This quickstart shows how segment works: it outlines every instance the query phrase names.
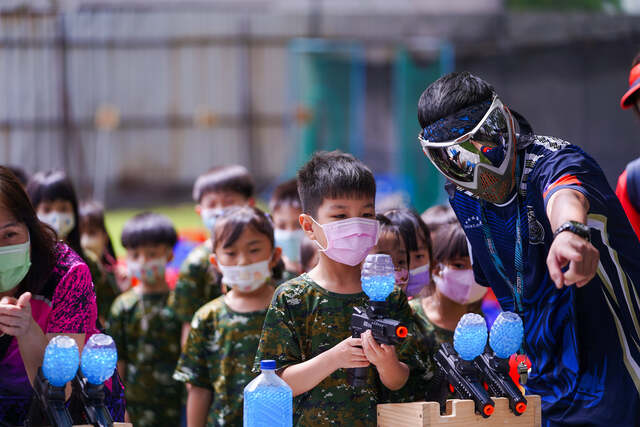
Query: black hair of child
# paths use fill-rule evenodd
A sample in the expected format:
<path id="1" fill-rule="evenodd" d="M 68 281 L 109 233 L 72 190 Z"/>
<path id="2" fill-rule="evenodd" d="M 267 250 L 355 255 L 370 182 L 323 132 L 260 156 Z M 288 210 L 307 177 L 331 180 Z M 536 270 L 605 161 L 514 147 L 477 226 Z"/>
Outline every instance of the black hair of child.
<path id="1" fill-rule="evenodd" d="M 283 206 L 291 206 L 295 208 L 301 208 L 301 201 L 298 193 L 297 182 L 295 179 L 291 179 L 280 184 L 275 188 L 269 203 L 269 209 L 271 213 Z"/>
<path id="2" fill-rule="evenodd" d="M 115 262 L 115 252 L 113 246 L 112 241 L 106 228 L 104 216 L 104 209 L 102 204 L 96 201 L 86 201 L 81 204 L 79 209 L 80 225 L 81 230 L 84 229 L 98 229 L 104 232 L 107 237 L 106 252 L 109 257 L 103 255 L 102 262 L 110 266 L 114 260 Z"/>
<path id="3" fill-rule="evenodd" d="M 213 232 L 214 252 L 217 247 L 227 248 L 236 242 L 247 227 L 251 227 L 256 231 L 266 236 L 275 250 L 274 225 L 267 213 L 255 207 L 243 206 L 241 207 L 234 207 L 225 212 L 223 216 L 218 219 Z M 272 278 L 276 280 L 281 279 L 284 272 L 284 262 L 281 259 L 272 269 Z"/>
<path id="4" fill-rule="evenodd" d="M 468 72 L 465 71 L 461 72 L 455 72 L 444 75 L 427 87 L 420 97 L 418 104 L 418 119 L 421 129 L 442 118 L 450 115 L 464 108 L 492 99 L 495 92 L 492 86 L 488 83 L 480 78 L 475 76 Z"/>
<path id="5" fill-rule="evenodd" d="M 459 222 L 448 224 L 441 226 L 437 232 L 433 241 L 433 258 L 435 263 L 445 263 L 451 260 L 470 256 L 469 254 L 466 236 Z"/>
<path id="6" fill-rule="evenodd" d="M 165 245 L 173 249 L 177 241 L 177 234 L 174 226 L 170 219 L 163 215 L 151 212 L 144 212 L 134 216 L 126 222 L 123 228 L 121 236 L 122 245 L 127 249 L 133 249 L 145 245 Z"/>
<path id="7" fill-rule="evenodd" d="M 430 229 L 416 212 L 410 209 L 393 209 L 388 211 L 384 214 L 391 222 L 394 225 L 398 227 L 399 231 L 403 238 L 406 246 L 409 253 L 418 250 L 419 246 L 419 238 L 424 243 L 428 251 L 431 265 L 433 262 L 432 244 L 430 236 Z"/>
<path id="8" fill-rule="evenodd" d="M 454 224 L 458 222 L 458 220 L 452 208 L 448 205 L 441 204 L 443 205 L 436 205 L 429 208 L 424 212 L 422 213 L 421 218 L 428 228 L 431 234 L 435 234 L 441 226 L 449 224 Z"/>
<path id="9" fill-rule="evenodd" d="M 194 184 L 192 196 L 195 202 L 199 204 L 204 194 L 211 192 L 231 192 L 240 194 L 248 199 L 253 197 L 255 189 L 254 181 L 250 173 L 244 166 L 238 165 L 228 165 L 213 168 L 198 177 Z"/>
<path id="10" fill-rule="evenodd" d="M 42 171 L 38 172 L 32 176 L 27 185 L 26 189 L 34 209 L 37 211 L 39 204 L 43 202 L 52 202 L 58 200 L 62 200 L 70 202 L 72 207 L 75 225 L 66 238 L 66 243 L 78 254 L 86 260 L 86 256 L 82 250 L 80 243 L 79 218 L 79 208 L 77 196 L 73 185 L 67 174 L 64 171 L 58 170 L 52 171 Z"/>
<path id="11" fill-rule="evenodd" d="M 375 219 L 380 223 L 379 236 L 381 237 L 385 234 L 389 233 L 393 235 L 397 240 L 403 239 L 406 255 L 406 265 L 410 267 L 410 262 L 409 249 L 407 241 L 402 233 L 398 224 L 393 223 L 390 218 L 383 214 L 377 213 Z"/>
<path id="12" fill-rule="evenodd" d="M 18 166 L 12 165 L 8 165 L 10 166 L 6 166 L 15 176 L 23 187 L 27 187 L 26 186 L 29 180 L 29 176 L 24 169 Z"/>
<path id="13" fill-rule="evenodd" d="M 317 210 L 326 198 L 334 199 L 343 197 L 348 198 L 375 198 L 376 192 L 376 184 L 374 176 L 370 169 L 352 155 L 337 150 L 330 152 L 323 151 L 316 152 L 308 162 L 299 169 L 297 177 L 298 192 L 301 200 L 303 212 L 312 216 L 317 215 Z"/>

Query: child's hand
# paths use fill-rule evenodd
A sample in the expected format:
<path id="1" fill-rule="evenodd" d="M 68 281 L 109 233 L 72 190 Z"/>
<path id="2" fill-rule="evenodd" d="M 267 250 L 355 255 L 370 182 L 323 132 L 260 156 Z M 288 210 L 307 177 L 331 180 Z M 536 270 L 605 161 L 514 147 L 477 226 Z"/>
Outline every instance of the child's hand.
<path id="1" fill-rule="evenodd" d="M 338 344 L 331 349 L 331 355 L 333 360 L 336 365 L 336 368 L 354 368 L 367 367 L 369 366 L 369 362 L 362 349 L 362 340 L 358 338 L 349 337 Z"/>
<path id="2" fill-rule="evenodd" d="M 369 329 L 361 335 L 363 351 L 368 361 L 378 367 L 385 367 L 392 363 L 397 364 L 398 362 L 395 346 L 383 344 L 381 345 L 376 342 L 372 335 L 371 331 Z"/>

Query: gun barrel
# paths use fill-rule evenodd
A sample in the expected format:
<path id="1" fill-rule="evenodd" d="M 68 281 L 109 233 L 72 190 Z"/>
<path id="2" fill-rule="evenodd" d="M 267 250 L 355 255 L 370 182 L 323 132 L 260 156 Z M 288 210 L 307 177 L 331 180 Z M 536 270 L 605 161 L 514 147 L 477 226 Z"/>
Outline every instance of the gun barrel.
<path id="1" fill-rule="evenodd" d="M 513 413 L 518 416 L 525 412 L 527 407 L 527 401 L 517 386 L 512 380 L 508 373 L 509 366 L 507 361 L 498 359 L 486 353 L 484 353 L 474 360 L 474 363 L 481 373 L 491 392 L 496 396 L 508 398 L 510 407 Z"/>

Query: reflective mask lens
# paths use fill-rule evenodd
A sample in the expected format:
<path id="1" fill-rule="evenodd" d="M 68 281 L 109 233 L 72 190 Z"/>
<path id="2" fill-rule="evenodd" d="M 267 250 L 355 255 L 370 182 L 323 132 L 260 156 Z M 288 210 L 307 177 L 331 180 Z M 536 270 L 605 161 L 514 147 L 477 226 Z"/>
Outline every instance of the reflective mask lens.
<path id="1" fill-rule="evenodd" d="M 15 245 L 0 247 L 0 292 L 5 292 L 17 287 L 27 274 L 31 266 L 30 255 L 30 239 L 27 242 Z"/>
<path id="2" fill-rule="evenodd" d="M 447 177 L 464 182 L 473 182 L 475 171 L 478 165 L 484 165 L 496 168 L 501 167 L 507 158 L 510 146 L 510 132 L 507 124 L 508 120 L 502 106 L 494 109 L 475 132 L 467 136 L 458 144 L 438 148 L 426 147 L 426 154 Z"/>

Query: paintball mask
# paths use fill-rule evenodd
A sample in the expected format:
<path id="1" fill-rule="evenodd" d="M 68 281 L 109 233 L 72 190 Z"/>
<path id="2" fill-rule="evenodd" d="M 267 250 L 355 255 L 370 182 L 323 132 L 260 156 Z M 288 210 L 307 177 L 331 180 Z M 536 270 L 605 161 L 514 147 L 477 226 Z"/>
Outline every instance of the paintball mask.
<path id="1" fill-rule="evenodd" d="M 503 203 L 507 201 L 515 185 L 516 147 L 516 139 L 512 114 L 495 95 L 492 100 L 468 107 L 426 126 L 418 137 L 424 152 L 438 170 L 448 179 L 460 187 L 487 201 L 494 203 Z"/>

